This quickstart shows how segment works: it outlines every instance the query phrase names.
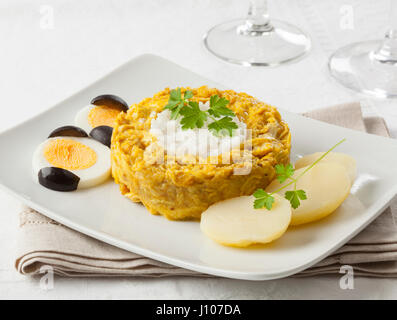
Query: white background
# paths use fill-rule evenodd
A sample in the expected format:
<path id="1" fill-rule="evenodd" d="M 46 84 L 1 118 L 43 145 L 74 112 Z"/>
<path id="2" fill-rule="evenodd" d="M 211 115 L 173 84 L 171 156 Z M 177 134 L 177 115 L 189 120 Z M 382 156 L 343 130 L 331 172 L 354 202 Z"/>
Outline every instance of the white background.
<path id="1" fill-rule="evenodd" d="M 248 0 L 84 0 L 77 1 L 54 0 L 0 0 L 0 91 L 1 95 L 0 132 L 50 107 L 133 57 L 143 53 L 158 54 L 204 76 L 238 91 L 245 91 L 274 105 L 295 112 L 301 112 L 343 102 L 362 100 L 365 114 L 378 115 L 385 117 L 393 136 L 397 138 L 397 101 L 376 101 L 351 93 L 334 82 L 327 73 L 327 58 L 337 48 L 354 41 L 382 38 L 388 23 L 388 1 L 356 0 L 270 0 L 270 15 L 298 25 L 312 37 L 313 47 L 310 55 L 298 63 L 276 68 L 248 68 L 227 64 L 210 55 L 202 45 L 202 36 L 212 26 L 225 20 L 243 17 L 247 13 Z M 397 279 L 379 279 L 355 278 L 354 290 L 342 290 L 339 286 L 340 275 L 300 279 L 293 278 L 264 282 L 253 282 L 223 279 L 166 278 L 158 279 L 117 278 L 111 279 L 85 279 L 55 278 L 54 288 L 50 291 L 40 288 L 39 279 L 20 276 L 14 268 L 19 203 L 1 190 L 0 195 L 0 298 L 46 298 L 107 299 L 112 298 L 145 299 L 213 299 L 314 298 L 318 299 L 335 298 L 397 298 Z M 352 19 L 354 29 L 346 29 L 346 19 Z M 48 11 L 53 12 L 53 27 L 47 20 Z M 354 15 L 347 16 L 351 8 Z"/>

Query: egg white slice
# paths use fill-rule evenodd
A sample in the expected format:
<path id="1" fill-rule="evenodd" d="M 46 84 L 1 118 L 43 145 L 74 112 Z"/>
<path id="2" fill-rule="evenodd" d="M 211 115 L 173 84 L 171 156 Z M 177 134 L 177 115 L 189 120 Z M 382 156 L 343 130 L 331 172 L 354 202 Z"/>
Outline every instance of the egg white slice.
<path id="1" fill-rule="evenodd" d="M 110 149 L 97 141 L 89 138 L 73 137 L 66 136 L 68 137 L 56 137 L 47 139 L 37 147 L 33 155 L 32 166 L 34 179 L 38 182 L 38 173 L 42 168 L 53 166 L 46 159 L 44 155 L 44 149 L 46 145 L 50 140 L 59 139 L 69 139 L 83 144 L 92 149 L 97 154 L 97 162 L 87 169 L 75 170 L 68 170 L 77 175 L 80 179 L 78 186 L 78 189 L 88 188 L 100 184 L 110 177 L 111 170 Z"/>
<path id="2" fill-rule="evenodd" d="M 88 117 L 91 110 L 97 106 L 91 104 L 83 108 L 76 114 L 75 119 L 75 125 L 83 129 L 84 130 L 89 134 L 90 132 L 94 127 L 90 125 L 89 120 L 88 122 Z"/>

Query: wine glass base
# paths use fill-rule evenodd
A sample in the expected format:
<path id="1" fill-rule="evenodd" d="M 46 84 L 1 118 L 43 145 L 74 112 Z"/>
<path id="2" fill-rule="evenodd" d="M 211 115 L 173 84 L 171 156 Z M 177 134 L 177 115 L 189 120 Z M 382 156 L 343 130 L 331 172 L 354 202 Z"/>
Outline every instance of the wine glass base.
<path id="1" fill-rule="evenodd" d="M 344 86 L 355 91 L 379 98 L 397 98 L 397 64 L 392 61 L 384 62 L 376 58 L 376 52 L 381 48 L 383 41 L 370 41 L 351 44 L 338 50 L 331 56 L 328 64 L 331 75 L 340 83 Z"/>
<path id="2" fill-rule="evenodd" d="M 246 20 L 240 19 L 223 23 L 210 29 L 204 37 L 204 44 L 209 51 L 219 58 L 232 63 L 248 66 L 275 66 L 286 63 L 291 62 L 303 57 L 310 49 L 311 43 L 310 38 L 298 28 L 294 26 L 284 22 L 276 20 L 271 20 L 271 30 L 263 32 L 254 32 L 250 34 L 245 34 L 241 32 L 246 24 Z"/>

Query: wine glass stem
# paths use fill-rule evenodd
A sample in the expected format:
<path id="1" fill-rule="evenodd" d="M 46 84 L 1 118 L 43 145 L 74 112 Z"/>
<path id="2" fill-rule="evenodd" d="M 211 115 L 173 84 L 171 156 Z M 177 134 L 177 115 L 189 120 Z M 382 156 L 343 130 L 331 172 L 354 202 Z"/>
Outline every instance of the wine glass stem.
<path id="1" fill-rule="evenodd" d="M 397 0 L 390 0 L 391 5 L 390 12 L 390 27 L 386 34 L 385 38 L 382 44 L 378 50 L 373 53 L 372 57 L 380 62 L 392 64 L 397 64 Z"/>
<path id="2" fill-rule="evenodd" d="M 267 0 L 250 0 L 250 5 L 247 19 L 252 25 L 259 26 L 263 26 L 269 24 L 269 17 L 267 5 Z"/>
<path id="3" fill-rule="evenodd" d="M 240 27 L 237 31 L 241 34 L 253 36 L 260 36 L 273 30 L 273 28 L 270 22 L 269 17 L 267 6 L 267 0 L 250 0 L 250 5 L 247 19 L 245 24 Z"/>
<path id="4" fill-rule="evenodd" d="M 391 4 L 390 13 L 390 24 L 391 30 L 394 30 L 395 35 L 397 32 L 397 2 L 394 0 L 390 0 Z"/>

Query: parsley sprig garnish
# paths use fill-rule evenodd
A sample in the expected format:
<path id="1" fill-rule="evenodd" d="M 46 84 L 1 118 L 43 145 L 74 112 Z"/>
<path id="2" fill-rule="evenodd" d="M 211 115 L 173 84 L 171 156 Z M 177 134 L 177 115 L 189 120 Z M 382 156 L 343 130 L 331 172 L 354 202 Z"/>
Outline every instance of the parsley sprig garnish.
<path id="1" fill-rule="evenodd" d="M 207 126 L 212 132 L 215 136 L 219 136 L 228 134 L 230 136 L 234 135 L 233 134 L 233 129 L 237 129 L 238 128 L 237 124 L 233 121 L 233 119 L 227 116 L 226 116 L 217 121 L 216 119 L 211 123 Z"/>
<path id="2" fill-rule="evenodd" d="M 209 114 L 215 117 L 219 117 L 224 116 L 234 117 L 235 113 L 230 109 L 226 107 L 229 103 L 230 102 L 226 99 L 217 95 L 214 95 L 210 97 L 210 108 L 208 111 Z"/>
<path id="3" fill-rule="evenodd" d="M 347 140 L 343 139 L 336 144 L 321 156 L 309 166 L 301 173 L 295 178 L 293 178 L 295 171 L 291 164 L 284 165 L 280 164 L 275 167 L 277 180 L 281 183 L 283 183 L 288 180 L 291 181 L 282 186 L 278 189 L 271 193 L 268 193 L 262 189 L 258 189 L 254 192 L 253 196 L 255 197 L 254 206 L 255 209 L 260 209 L 265 208 L 271 210 L 272 207 L 275 200 L 273 195 L 283 190 L 287 187 L 293 184 L 294 185 L 294 189 L 290 191 L 286 191 L 284 197 L 290 202 L 291 206 L 295 209 L 299 207 L 301 203 L 301 200 L 306 200 L 307 198 L 306 192 L 303 190 L 297 190 L 296 185 L 298 180 L 319 162 L 328 154 L 338 146 Z"/>
<path id="4" fill-rule="evenodd" d="M 169 100 L 164 109 L 169 109 L 171 112 L 171 119 L 174 120 L 181 116 L 180 122 L 183 130 L 199 128 L 202 128 L 207 119 L 211 119 L 213 121 L 208 124 L 208 128 L 214 135 L 219 136 L 226 135 L 233 136 L 233 130 L 238 128 L 237 124 L 233 121 L 233 117 L 235 117 L 235 113 L 227 107 L 229 101 L 225 98 L 214 95 L 210 97 L 210 108 L 206 111 L 202 111 L 199 106 L 199 102 L 189 100 L 193 97 L 192 91 L 186 90 L 182 97 L 181 88 L 171 90 Z"/>
<path id="5" fill-rule="evenodd" d="M 204 123 L 207 119 L 207 113 L 201 110 L 198 103 L 193 101 L 189 101 L 188 105 L 183 108 L 180 112 L 182 116 L 182 118 L 180 122 L 182 126 L 182 129 L 188 129 L 201 128 L 204 124 Z"/>
<path id="6" fill-rule="evenodd" d="M 270 211 L 275 200 L 271 193 L 270 195 L 262 189 L 257 189 L 254 194 L 253 194 L 256 199 L 254 202 L 254 208 L 256 209 L 260 209 L 266 207 Z"/>
<path id="7" fill-rule="evenodd" d="M 182 99 L 181 89 L 179 88 L 170 92 L 170 97 L 168 103 L 164 108 L 165 109 L 170 109 L 171 111 L 171 119 L 177 119 L 179 115 L 181 110 L 184 106 L 188 104 L 188 99 L 192 98 L 193 97 L 193 93 L 187 89 L 184 94 Z"/>

